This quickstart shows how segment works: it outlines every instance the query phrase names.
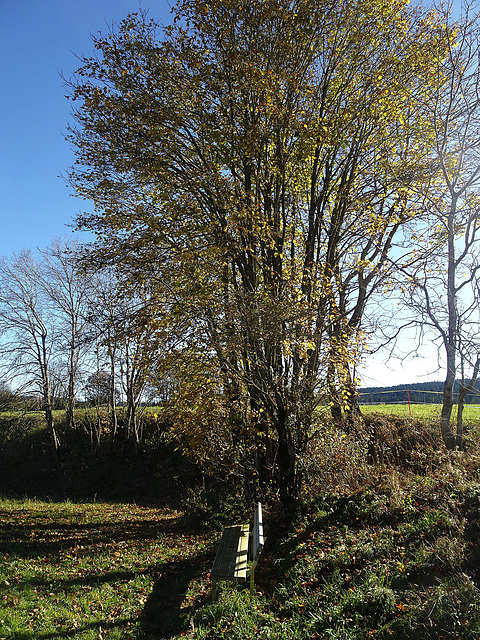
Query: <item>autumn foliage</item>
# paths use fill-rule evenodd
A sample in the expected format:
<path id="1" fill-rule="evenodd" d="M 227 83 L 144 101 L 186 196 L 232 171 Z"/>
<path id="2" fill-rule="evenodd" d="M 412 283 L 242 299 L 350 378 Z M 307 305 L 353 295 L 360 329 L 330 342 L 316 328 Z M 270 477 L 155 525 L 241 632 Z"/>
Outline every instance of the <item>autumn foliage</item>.
<path id="1" fill-rule="evenodd" d="M 79 217 L 77 224 L 98 234 L 91 262 L 115 265 L 122 279 L 143 292 L 151 313 L 178 337 L 177 353 L 188 361 L 192 350 L 215 362 L 216 401 L 196 372 L 186 374 L 189 386 L 195 378 L 205 406 L 195 405 L 199 420 L 190 420 L 183 406 L 178 420 L 187 440 L 197 447 L 221 406 L 229 429 L 240 421 L 242 434 L 255 428 L 257 442 L 269 441 L 270 453 L 252 447 L 257 476 L 277 482 L 284 506 L 296 499 L 302 481 L 297 466 L 311 435 L 314 412 L 326 389 L 334 415 L 356 419 L 355 368 L 367 332 L 373 329 L 365 310 L 378 291 L 389 288 L 400 242 L 422 211 L 419 185 L 429 181 L 435 168 L 432 156 L 435 134 L 424 99 L 432 87 L 446 83 L 431 63 L 447 54 L 450 31 L 442 27 L 439 14 L 411 7 L 407 1 L 296 1 L 184 0 L 175 7 L 173 25 L 163 28 L 143 14 L 132 14 L 106 36 L 94 37 L 96 55 L 85 58 L 70 86 L 76 124 L 69 132 L 78 157 L 69 178 L 78 195 L 93 200 L 96 211 Z"/>

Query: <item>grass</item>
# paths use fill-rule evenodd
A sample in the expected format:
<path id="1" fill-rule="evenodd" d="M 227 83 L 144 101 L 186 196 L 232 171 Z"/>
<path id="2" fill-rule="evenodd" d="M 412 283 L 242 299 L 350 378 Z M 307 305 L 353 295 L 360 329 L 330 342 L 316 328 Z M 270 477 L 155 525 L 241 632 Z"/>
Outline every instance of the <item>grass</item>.
<path id="1" fill-rule="evenodd" d="M 157 630 L 173 634 L 184 627 L 190 609 L 204 601 L 208 590 L 206 580 L 211 551 L 212 537 L 192 530 L 181 512 L 138 507 L 131 504 L 94 504 L 50 503 L 35 501 L 1 501 L 0 506 L 1 513 L 0 564 L 0 637 L 18 640 L 74 637 L 78 639 L 157 638 Z"/>
<path id="2" fill-rule="evenodd" d="M 192 637 L 204 640 L 253 638 L 358 640 L 370 638 L 476 640 L 480 637 L 480 544 L 478 536 L 480 529 L 479 508 L 480 488 L 455 488 L 456 482 L 445 484 L 446 476 L 434 478 L 412 477 L 406 483 L 398 473 L 387 478 L 378 478 L 377 486 L 344 496 L 332 494 L 315 497 L 304 503 L 294 524 L 271 543 L 260 566 L 258 581 L 260 593 L 251 601 L 246 594 L 231 587 L 225 587 L 218 603 L 200 608 L 192 615 Z M 271 524 L 270 535 L 279 528 Z"/>
<path id="3" fill-rule="evenodd" d="M 418 502 L 416 494 L 409 492 L 404 496 L 402 504 L 392 504 L 393 494 L 386 491 L 375 493 L 368 491 L 344 498 L 326 497 L 309 504 L 297 526 L 297 530 L 285 544 L 284 583 L 276 595 L 279 616 L 303 638 L 441 638 L 478 638 L 480 626 L 480 594 L 472 578 L 463 569 L 466 560 L 463 538 L 463 518 L 460 509 L 442 506 L 425 508 L 425 502 Z"/>
<path id="4" fill-rule="evenodd" d="M 409 406 L 406 402 L 405 404 L 388 404 L 366 405 L 361 405 L 361 410 L 363 414 L 377 413 L 381 413 L 385 415 L 406 416 L 410 416 L 422 419 L 439 419 L 441 410 L 441 404 L 412 404 Z M 465 405 L 464 412 L 464 420 L 466 423 L 473 422 L 480 422 L 480 405 Z M 456 406 L 454 406 L 452 416 L 452 421 L 456 421 Z"/>
<path id="5" fill-rule="evenodd" d="M 436 425 L 426 420 L 373 415 L 378 445 L 371 460 L 368 440 L 361 433 L 349 434 L 323 423 L 304 466 L 305 492 L 294 519 L 288 526 L 280 515 L 273 495 L 265 502 L 266 546 L 256 572 L 256 594 L 252 599 L 242 586 L 223 584 L 217 602 L 211 603 L 209 573 L 223 518 L 233 519 L 239 506 L 234 494 L 222 502 L 216 488 L 187 490 L 181 507 L 152 508 L 128 502 L 55 502 L 28 500 L 0 500 L 0 640 L 114 639 L 153 640 L 158 638 L 211 640 L 284 639 L 366 640 L 370 638 L 480 640 L 480 436 L 477 424 L 470 429 L 468 450 L 462 454 L 446 452 L 441 445 Z"/>
<path id="6" fill-rule="evenodd" d="M 291 528 L 281 527 L 274 513 L 269 513 L 268 545 L 258 569 L 257 594 L 251 599 L 247 591 L 228 585 L 222 587 L 218 602 L 211 604 L 208 574 L 217 535 L 193 528 L 182 512 L 145 508 L 132 505 L 53 503 L 34 501 L 1 501 L 0 637 L 11 640 L 76 638 L 81 639 L 112 639 L 196 638 L 204 640 L 262 638 L 333 638 L 337 640 L 371 638 L 457 638 L 477 640 L 480 636 L 479 504 L 480 490 L 457 489 L 434 479 L 416 477 L 400 489 L 400 478 L 390 477 L 383 485 L 348 496 L 323 495 L 305 502 Z"/>

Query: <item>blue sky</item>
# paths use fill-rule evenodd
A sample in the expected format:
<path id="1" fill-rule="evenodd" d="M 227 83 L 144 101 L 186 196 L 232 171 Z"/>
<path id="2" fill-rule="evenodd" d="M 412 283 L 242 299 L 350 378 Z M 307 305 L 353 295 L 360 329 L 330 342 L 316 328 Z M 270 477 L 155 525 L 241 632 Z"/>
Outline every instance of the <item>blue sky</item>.
<path id="1" fill-rule="evenodd" d="M 0 256 L 10 256 L 24 248 L 45 248 L 53 238 L 70 234 L 73 220 L 78 213 L 89 209 L 89 204 L 73 197 L 61 176 L 74 161 L 74 155 L 64 138 L 70 118 L 70 106 L 60 73 L 68 78 L 80 64 L 75 54 L 90 54 L 93 50 L 90 34 L 107 31 L 109 26 L 120 21 L 128 14 L 139 9 L 138 0 L 0 0 L 0 78 L 2 93 L 0 104 L 0 139 L 2 152 L 0 158 Z M 384 385 L 438 378 L 435 373 L 422 377 L 426 371 L 436 368 L 434 358 L 427 362 L 416 360 L 401 366 L 391 361 L 386 367 L 378 357 L 369 361 L 363 376 L 365 385 Z M 149 11 L 151 16 L 167 24 L 171 18 L 168 0 L 143 0 L 142 8 Z"/>
<path id="2" fill-rule="evenodd" d="M 67 125 L 71 120 L 70 109 L 60 72 L 68 78 L 80 64 L 75 54 L 89 54 L 93 50 L 90 34 L 107 31 L 112 22 L 118 23 L 126 15 L 139 9 L 139 0 L 0 0 L 0 82 L 2 96 L 0 102 L 0 142 L 2 150 L 0 157 L 0 254 L 8 256 L 25 248 L 47 247 L 52 238 L 73 233 L 68 226 L 78 212 L 88 208 L 88 204 L 70 196 L 70 192 L 61 176 L 74 161 L 73 153 L 64 139 Z M 170 7 L 166 0 L 144 0 L 142 7 L 164 23 L 170 22 Z"/>

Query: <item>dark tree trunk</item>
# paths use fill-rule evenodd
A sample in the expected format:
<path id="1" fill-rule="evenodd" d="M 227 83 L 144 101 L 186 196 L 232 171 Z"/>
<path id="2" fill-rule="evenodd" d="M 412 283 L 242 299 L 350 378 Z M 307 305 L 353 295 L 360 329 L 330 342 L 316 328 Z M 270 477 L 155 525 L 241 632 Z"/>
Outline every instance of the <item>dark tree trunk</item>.
<path id="1" fill-rule="evenodd" d="M 296 453 L 292 435 L 286 421 L 286 416 L 282 415 L 276 425 L 278 436 L 277 468 L 278 472 L 278 480 L 280 499 L 283 508 L 284 514 L 288 517 L 293 514 L 297 503 L 298 495 L 298 484 L 296 474 Z"/>
<path id="2" fill-rule="evenodd" d="M 339 399 L 338 390 L 337 386 L 335 382 L 335 368 L 333 364 L 329 364 L 329 369 L 327 374 L 328 396 L 329 401 L 330 405 L 330 410 L 332 418 L 336 423 L 340 423 L 342 419 L 343 415 L 341 403 Z"/>

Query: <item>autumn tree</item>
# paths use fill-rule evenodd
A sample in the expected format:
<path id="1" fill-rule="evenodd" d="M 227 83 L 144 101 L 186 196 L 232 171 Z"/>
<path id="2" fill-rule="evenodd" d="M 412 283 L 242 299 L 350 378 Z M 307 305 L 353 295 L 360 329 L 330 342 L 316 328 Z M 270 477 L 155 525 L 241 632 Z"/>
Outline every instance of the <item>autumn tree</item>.
<path id="1" fill-rule="evenodd" d="M 425 18 L 402 0 L 338 2 L 214 0 L 207 2 L 184 0 L 177 5 L 175 24 L 164 30 L 142 16 L 130 15 L 115 32 L 94 39 L 97 55 L 86 60 L 70 84 L 77 126 L 70 131 L 78 160 L 69 177 L 78 193 L 95 201 L 96 212 L 79 217 L 79 224 L 98 233 L 97 258 L 115 262 L 135 283 L 148 281 L 170 316 L 181 319 L 188 339 L 216 358 L 229 424 L 256 430 L 257 473 L 265 478 L 273 468 L 283 504 L 290 507 L 300 487 L 301 471 L 298 464 L 307 443 L 318 393 L 328 376 L 331 388 L 346 381 L 369 295 L 383 279 L 392 242 L 404 222 L 415 214 L 408 192 L 425 155 L 424 116 L 416 107 L 419 87 L 431 81 L 423 48 L 432 36 L 433 16 Z"/>

